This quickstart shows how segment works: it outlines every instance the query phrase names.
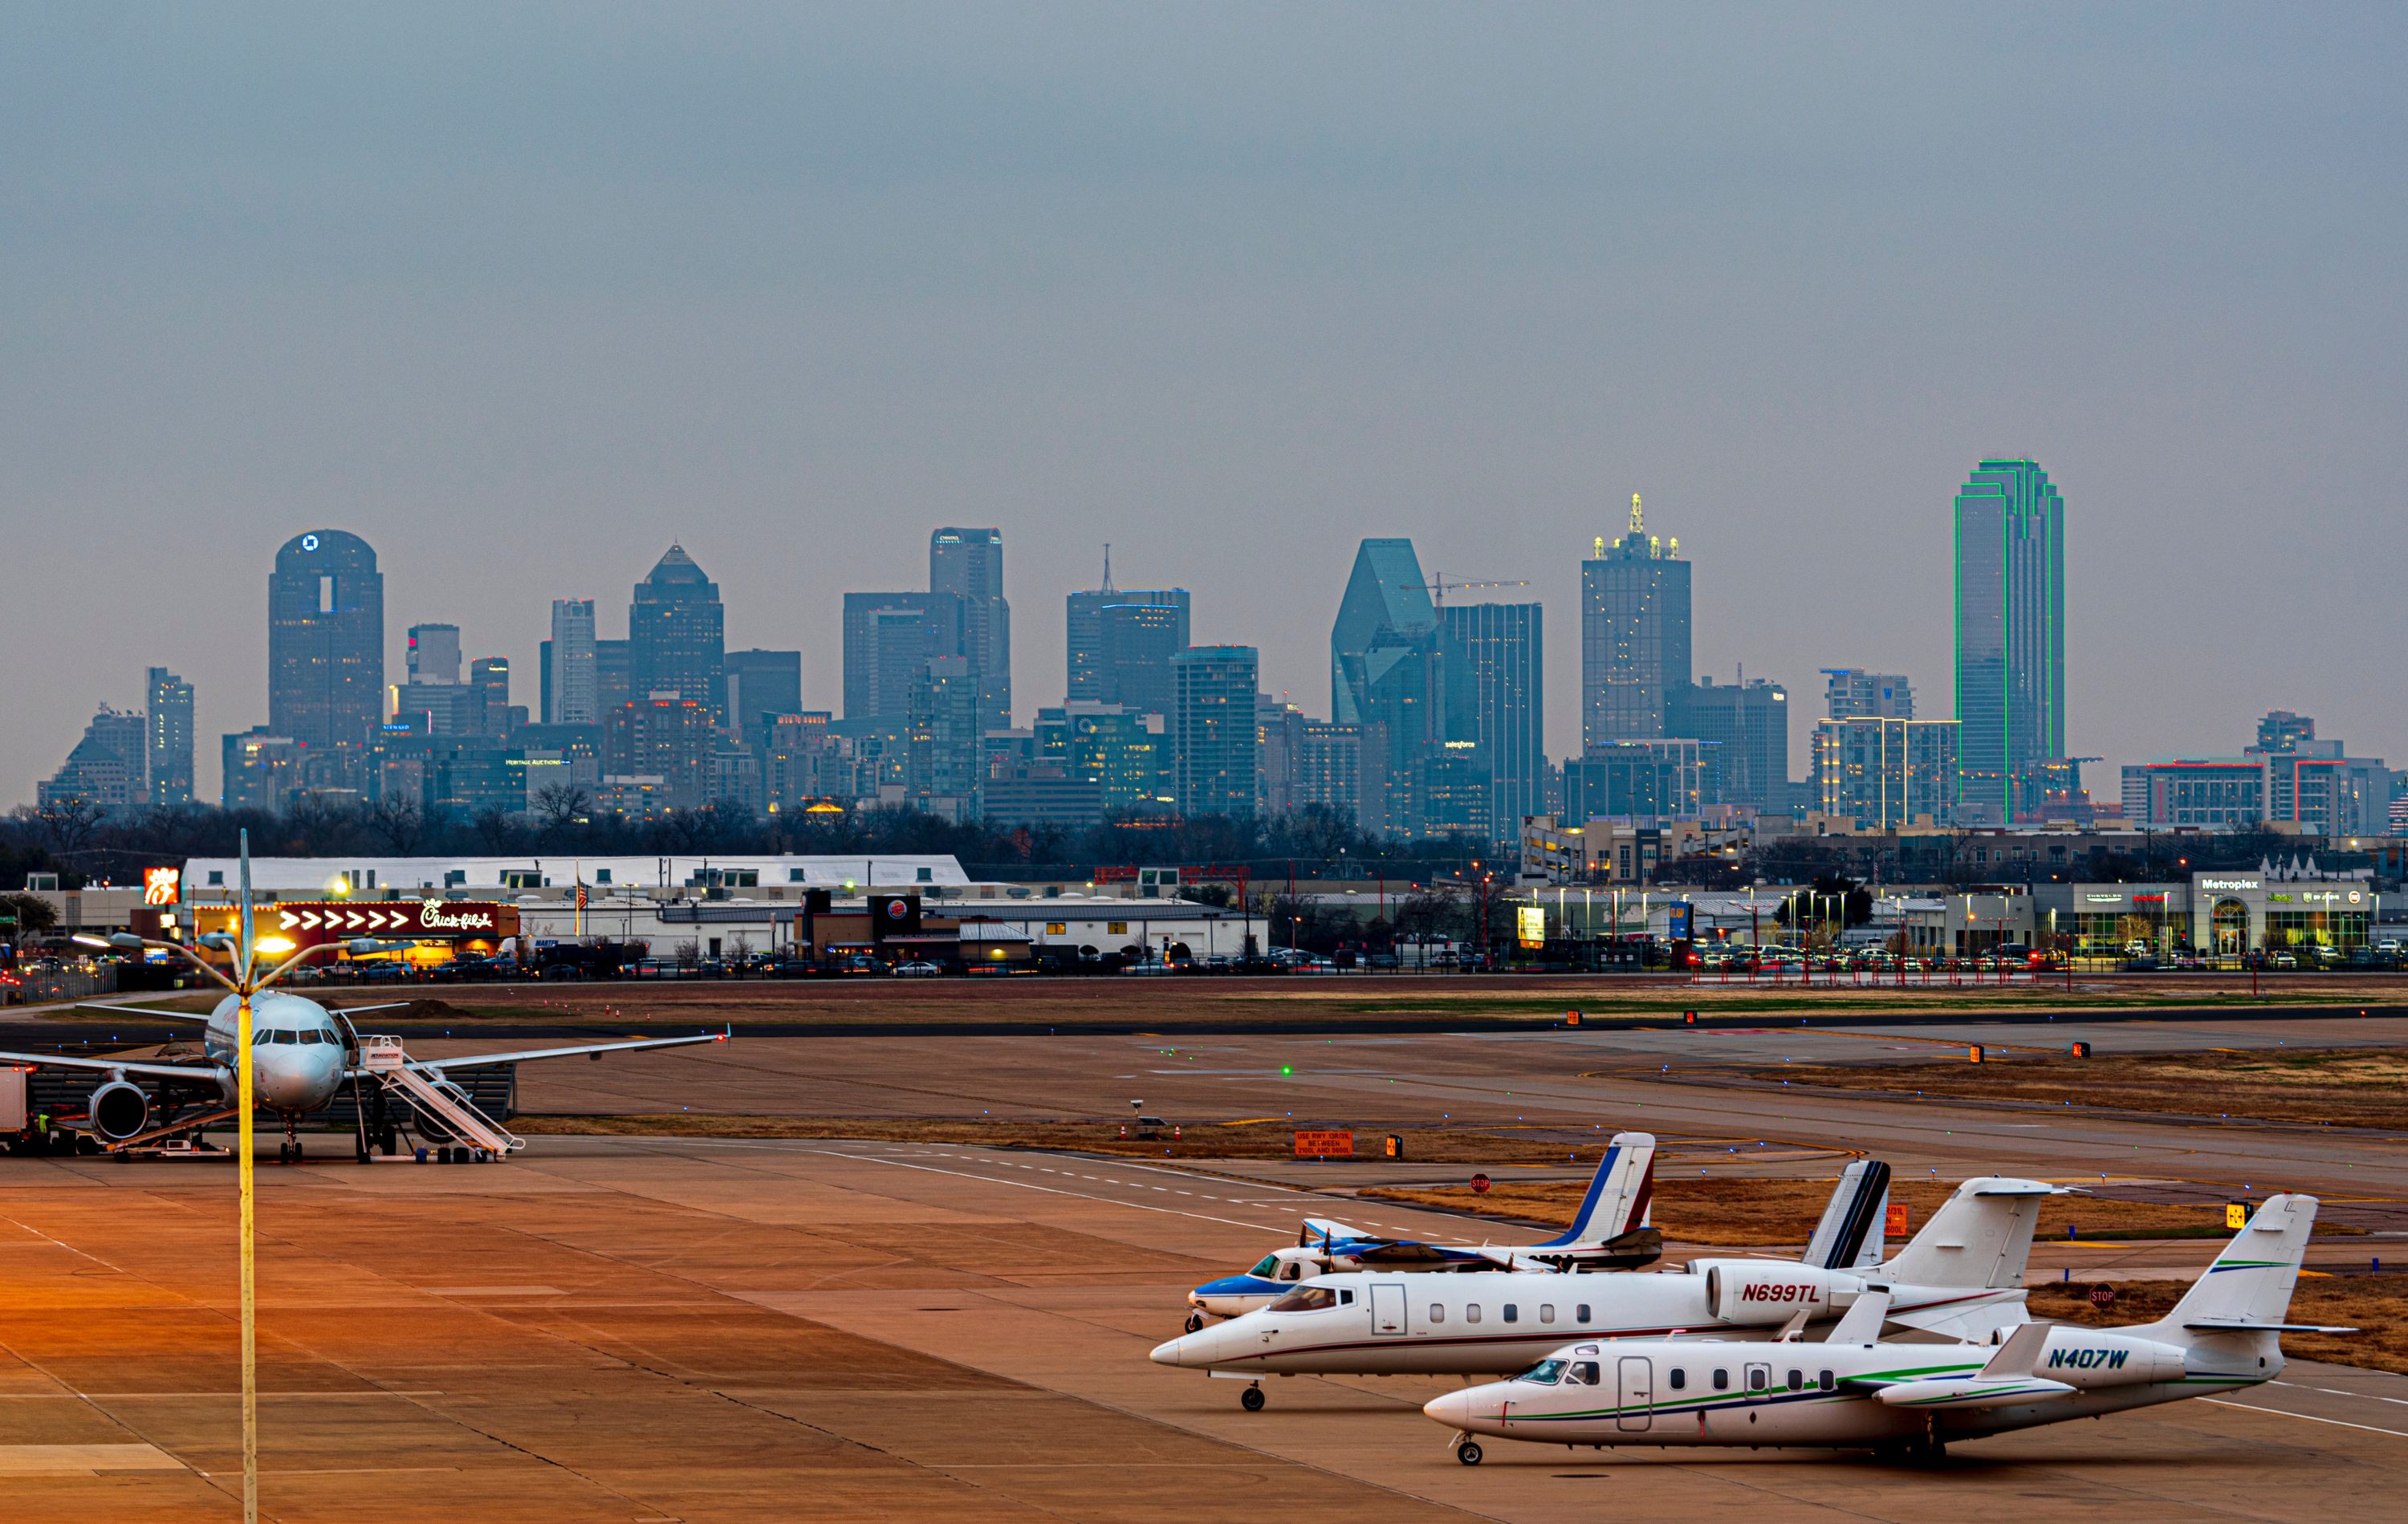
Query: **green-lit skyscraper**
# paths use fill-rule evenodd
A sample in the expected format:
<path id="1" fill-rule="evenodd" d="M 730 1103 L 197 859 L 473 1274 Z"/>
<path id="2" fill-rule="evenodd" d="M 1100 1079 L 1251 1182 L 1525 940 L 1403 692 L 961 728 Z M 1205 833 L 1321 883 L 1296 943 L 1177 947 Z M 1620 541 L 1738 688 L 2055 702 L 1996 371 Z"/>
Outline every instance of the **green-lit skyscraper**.
<path id="1" fill-rule="evenodd" d="M 2042 469 L 2028 460 L 1985 460 L 1979 463 L 1955 499 L 1955 628 L 1956 719 L 1960 721 L 1961 821 L 2009 822 L 2019 810 L 2036 807 L 2045 762 L 2067 756 L 2064 731 L 2063 505 Z"/>

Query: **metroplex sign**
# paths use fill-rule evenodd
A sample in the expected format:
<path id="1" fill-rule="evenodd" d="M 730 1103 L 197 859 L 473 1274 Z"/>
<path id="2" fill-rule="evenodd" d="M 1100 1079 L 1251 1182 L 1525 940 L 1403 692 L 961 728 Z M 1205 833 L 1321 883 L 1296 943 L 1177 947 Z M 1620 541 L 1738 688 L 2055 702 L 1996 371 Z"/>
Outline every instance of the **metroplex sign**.
<path id="1" fill-rule="evenodd" d="M 302 945 L 358 936 L 491 940 L 517 934 L 517 908 L 491 903 L 456 902 L 429 898 L 415 901 L 280 904 L 275 908 L 280 933 Z"/>

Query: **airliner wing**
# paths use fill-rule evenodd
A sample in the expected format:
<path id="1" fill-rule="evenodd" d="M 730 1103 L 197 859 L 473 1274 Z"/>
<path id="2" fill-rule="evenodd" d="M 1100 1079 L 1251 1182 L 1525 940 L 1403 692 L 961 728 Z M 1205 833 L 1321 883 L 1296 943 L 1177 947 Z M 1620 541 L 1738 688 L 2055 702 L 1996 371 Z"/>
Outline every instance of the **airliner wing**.
<path id="1" fill-rule="evenodd" d="M 416 1003 L 412 1002 L 391 1002 L 359 1006 L 338 1007 L 327 1006 L 332 1013 L 349 1016 L 381 1010 L 401 1008 Z"/>
<path id="2" fill-rule="evenodd" d="M 622 1040 L 591 1045 L 472 1055 L 436 1060 L 410 1060 L 411 1067 L 420 1070 L 440 1072 L 559 1058 L 597 1055 L 605 1052 L 672 1047 L 727 1041 L 728 1032 L 670 1038 Z"/>
<path id="3" fill-rule="evenodd" d="M 214 1083 L 221 1070 L 214 1061 L 182 1065 L 136 1061 L 0 1051 L 0 1064 L 20 1064 L 36 1067 L 58 1067 L 156 1078 Z"/>
<path id="4" fill-rule="evenodd" d="M 1304 1222 L 1298 1246 L 1304 1246 L 1314 1240 L 1324 1241 L 1365 1238 L 1370 1236 L 1361 1231 L 1330 1219 L 1308 1218 Z"/>
<path id="5" fill-rule="evenodd" d="M 76 1009 L 94 1010 L 181 1021 L 205 1022 L 210 1018 L 208 1015 L 179 1012 L 161 1008 L 84 1002 L 79 1003 Z"/>

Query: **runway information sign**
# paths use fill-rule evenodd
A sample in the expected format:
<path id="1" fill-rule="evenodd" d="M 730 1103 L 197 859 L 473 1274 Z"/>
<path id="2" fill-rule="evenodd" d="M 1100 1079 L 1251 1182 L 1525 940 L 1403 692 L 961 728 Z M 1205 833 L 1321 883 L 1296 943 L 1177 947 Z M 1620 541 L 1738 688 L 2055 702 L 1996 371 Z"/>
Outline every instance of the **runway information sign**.
<path id="1" fill-rule="evenodd" d="M 1297 1130 L 1294 1134 L 1294 1152 L 1297 1157 L 1351 1157 L 1354 1152 L 1353 1134 L 1350 1130 Z"/>

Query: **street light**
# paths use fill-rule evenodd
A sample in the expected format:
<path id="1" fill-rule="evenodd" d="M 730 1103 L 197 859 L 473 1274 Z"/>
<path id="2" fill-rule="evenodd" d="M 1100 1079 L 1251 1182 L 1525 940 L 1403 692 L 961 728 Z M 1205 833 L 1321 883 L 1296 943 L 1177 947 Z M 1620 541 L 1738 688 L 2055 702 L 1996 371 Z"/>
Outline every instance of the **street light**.
<path id="1" fill-rule="evenodd" d="M 202 946 L 237 957 L 232 978 L 182 943 L 150 940 L 130 932 L 114 933 L 105 939 L 79 935 L 72 939 L 81 945 L 131 949 L 164 949 L 181 956 L 237 998 L 236 1046 L 242 1407 L 243 1411 L 243 1497 L 245 1524 L 257 1524 L 257 1447 L 254 1243 L 254 1066 L 252 1046 L 252 999 L 312 956 L 337 948 L 360 955 L 396 947 L 368 937 L 294 949 L 289 938 L 255 935 L 247 830 L 240 833 L 240 876 L 239 936 L 216 932 L 198 938 Z M 257 969 L 258 955 L 277 956 L 292 954 L 263 974 Z"/>

